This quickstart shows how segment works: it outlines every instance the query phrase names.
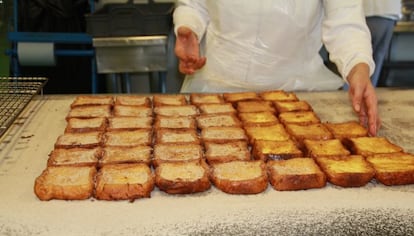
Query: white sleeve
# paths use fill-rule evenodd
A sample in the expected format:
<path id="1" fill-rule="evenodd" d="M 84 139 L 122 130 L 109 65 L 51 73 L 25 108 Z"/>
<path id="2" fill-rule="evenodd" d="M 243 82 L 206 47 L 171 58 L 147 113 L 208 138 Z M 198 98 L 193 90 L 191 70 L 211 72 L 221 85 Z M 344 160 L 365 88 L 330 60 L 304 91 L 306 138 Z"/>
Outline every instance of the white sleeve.
<path id="1" fill-rule="evenodd" d="M 174 32 L 177 33 L 177 29 L 181 26 L 185 26 L 191 29 L 197 36 L 200 42 L 203 37 L 209 22 L 208 10 L 207 12 L 205 0 L 178 0 L 176 9 L 173 14 L 174 24 Z"/>
<path id="2" fill-rule="evenodd" d="M 354 66 L 359 63 L 368 63 L 370 70 L 370 76 L 374 72 L 375 66 L 372 56 L 371 35 L 366 23 L 361 0 L 323 0 L 325 16 L 323 21 L 322 32 L 322 39 L 330 55 L 330 60 L 336 64 L 343 78 L 346 78 Z"/>

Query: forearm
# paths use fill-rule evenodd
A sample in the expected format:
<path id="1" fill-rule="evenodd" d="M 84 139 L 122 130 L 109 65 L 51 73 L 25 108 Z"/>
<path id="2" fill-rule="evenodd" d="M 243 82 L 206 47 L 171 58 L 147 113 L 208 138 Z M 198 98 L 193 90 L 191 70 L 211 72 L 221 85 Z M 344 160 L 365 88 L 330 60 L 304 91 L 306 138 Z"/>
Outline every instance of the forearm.
<path id="1" fill-rule="evenodd" d="M 192 30 L 197 36 L 198 40 L 202 39 L 206 30 L 209 21 L 209 17 L 206 8 L 206 4 L 204 0 L 178 0 L 176 8 L 173 15 L 174 25 L 174 29 L 176 36 L 177 34 L 178 28 L 183 26 L 188 28 Z"/>
<path id="2" fill-rule="evenodd" d="M 324 0 L 325 13 L 325 17 L 323 21 L 323 41 L 330 54 L 330 58 L 337 66 L 339 71 L 344 79 L 348 78 L 351 71 L 355 66 L 361 63 L 365 63 L 369 68 L 369 76 L 373 73 L 375 66 L 372 56 L 371 38 L 369 30 L 365 22 L 365 17 L 363 13 L 361 0 L 349 0 L 345 1 L 341 0 Z"/>

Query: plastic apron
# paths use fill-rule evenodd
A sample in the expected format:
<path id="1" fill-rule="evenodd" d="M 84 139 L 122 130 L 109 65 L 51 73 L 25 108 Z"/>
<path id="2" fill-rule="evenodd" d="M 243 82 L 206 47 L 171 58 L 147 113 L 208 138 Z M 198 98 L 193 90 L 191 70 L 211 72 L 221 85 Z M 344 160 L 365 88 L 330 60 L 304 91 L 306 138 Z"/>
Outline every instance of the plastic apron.
<path id="1" fill-rule="evenodd" d="M 333 90 L 341 87 L 344 81 L 324 66 L 323 61 L 318 52 L 322 46 L 321 39 L 321 24 L 323 16 L 323 9 L 321 1 L 311 1 L 300 4 L 295 1 L 288 1 L 262 0 L 258 1 L 244 0 L 233 1 L 227 0 L 206 1 L 206 6 L 209 11 L 210 20 L 202 47 L 207 58 L 207 62 L 205 66 L 194 74 L 186 77 L 180 92 L 222 92 L 253 91 L 280 89 L 288 91 L 310 90 Z"/>

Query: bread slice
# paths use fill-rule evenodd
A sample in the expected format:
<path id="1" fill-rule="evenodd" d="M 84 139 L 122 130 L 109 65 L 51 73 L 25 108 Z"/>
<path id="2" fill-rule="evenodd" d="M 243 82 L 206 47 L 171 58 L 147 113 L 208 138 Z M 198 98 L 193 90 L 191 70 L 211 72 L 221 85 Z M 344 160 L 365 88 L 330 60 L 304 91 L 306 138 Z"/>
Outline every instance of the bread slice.
<path id="1" fill-rule="evenodd" d="M 197 132 L 195 129 L 158 129 L 160 130 L 156 130 L 155 143 L 156 144 L 164 144 L 168 143 L 181 144 L 188 144 L 190 143 L 195 144 L 199 144 L 200 142 Z"/>
<path id="2" fill-rule="evenodd" d="M 132 201 L 139 198 L 147 198 L 151 196 L 151 192 L 154 187 L 154 175 L 148 165 L 144 164 L 118 164 L 116 165 L 106 165 L 101 168 L 96 176 L 96 180 L 95 197 L 100 200 L 128 200 Z"/>
<path id="3" fill-rule="evenodd" d="M 97 132 L 74 133 L 65 133 L 59 136 L 56 141 L 54 146 L 56 147 L 54 148 L 94 148 L 100 146 L 102 146 L 103 142 L 103 132 L 99 132 L 95 131 Z"/>
<path id="4" fill-rule="evenodd" d="M 81 96 L 77 96 L 71 104 L 70 107 L 73 108 L 78 106 L 82 106 L 101 105 L 113 105 L 113 98 L 112 96 L 94 95 L 79 95 Z"/>
<path id="5" fill-rule="evenodd" d="M 280 123 L 278 119 L 274 113 L 269 111 L 265 111 L 261 112 L 254 112 L 240 113 L 238 114 L 239 118 L 245 127 L 246 126 L 271 126 Z"/>
<path id="6" fill-rule="evenodd" d="M 105 133 L 104 138 L 104 146 L 130 147 L 144 145 L 148 145 L 148 146 L 152 144 L 152 130 L 140 129 L 138 130 L 123 130 L 109 131 Z"/>
<path id="7" fill-rule="evenodd" d="M 187 101 L 185 95 L 181 94 L 157 94 L 153 96 L 153 103 L 154 107 L 165 106 L 178 106 L 187 105 Z"/>
<path id="8" fill-rule="evenodd" d="M 271 101 L 295 101 L 299 100 L 295 93 L 291 92 L 287 92 L 282 90 L 273 90 L 269 91 L 265 91 L 259 93 L 260 97 L 264 100 Z"/>
<path id="9" fill-rule="evenodd" d="M 286 127 L 287 132 L 291 135 L 292 139 L 297 143 L 298 147 L 302 150 L 306 149 L 305 148 L 304 140 L 306 139 L 313 140 L 324 140 L 333 139 L 333 135 L 330 132 L 324 125 L 320 124 L 298 125 L 300 124 L 287 124 Z"/>
<path id="10" fill-rule="evenodd" d="M 343 140 L 347 138 L 366 137 L 368 136 L 368 130 L 356 121 L 345 121 L 347 122 L 335 123 L 330 123 L 328 122 L 323 124 L 330 130 L 330 131 L 334 136 L 334 137 L 338 139 Z"/>
<path id="11" fill-rule="evenodd" d="M 281 123 L 288 124 L 296 124 L 305 125 L 316 124 L 321 123 L 321 122 L 318 116 L 312 111 L 299 111 L 295 112 L 288 112 L 280 113 L 278 117 L 281 122 Z"/>
<path id="12" fill-rule="evenodd" d="M 144 129 L 151 130 L 152 128 L 152 124 L 153 118 L 150 116 L 146 117 L 109 117 L 108 120 L 108 124 L 107 131 L 124 130 L 129 130 Z"/>
<path id="13" fill-rule="evenodd" d="M 366 161 L 364 157 L 360 155 L 351 155 L 349 156 L 325 157 L 319 157 L 315 158 L 318 164 L 326 175 L 329 182 L 335 185 L 343 187 L 360 187 L 365 185 L 375 176 L 375 171 L 370 164 Z"/>
<path id="14" fill-rule="evenodd" d="M 185 194 L 201 192 L 208 190 L 211 186 L 209 179 L 209 168 L 207 164 L 203 161 L 191 161 L 189 162 L 180 162 L 162 163 L 156 168 L 155 173 L 155 181 L 156 185 L 160 190 L 170 194 Z"/>
<path id="15" fill-rule="evenodd" d="M 109 117 L 112 115 L 111 110 L 112 107 L 109 105 L 92 105 L 88 106 L 76 106 L 70 109 L 66 118 L 67 121 L 71 118 L 84 118 L 105 117 Z"/>
<path id="16" fill-rule="evenodd" d="M 282 160 L 289 159 L 297 157 L 302 157 L 304 156 L 301 150 L 299 150 L 295 143 L 291 140 L 280 141 L 260 140 L 256 140 L 253 145 L 252 150 L 253 158 L 256 159 L 265 161 L 272 160 Z"/>
<path id="17" fill-rule="evenodd" d="M 152 107 L 151 99 L 147 96 L 139 95 L 119 95 L 115 97 L 115 105 L 137 106 L 148 107 Z"/>
<path id="18" fill-rule="evenodd" d="M 102 149 L 99 147 L 95 148 L 90 148 L 92 149 L 84 148 L 79 148 L 63 149 L 61 148 L 55 149 L 49 154 L 49 158 L 47 164 L 49 166 L 61 166 L 65 165 L 70 166 L 96 166 L 98 162 L 102 155 Z"/>
<path id="19" fill-rule="evenodd" d="M 197 144 L 180 144 L 178 145 L 174 143 L 172 144 L 158 144 L 154 145 L 154 150 L 152 162 L 153 166 L 156 167 L 161 163 L 170 162 L 184 162 L 201 160 L 203 157 L 203 149 L 201 145 Z"/>
<path id="20" fill-rule="evenodd" d="M 154 123 L 154 127 L 156 130 L 161 129 L 196 129 L 197 127 L 195 118 L 191 116 L 180 116 L 176 117 L 164 116 L 157 115 Z"/>
<path id="21" fill-rule="evenodd" d="M 206 128 L 202 129 L 201 134 L 201 138 L 203 142 L 209 142 L 222 143 L 234 141 L 247 141 L 247 137 L 244 130 L 240 127 L 208 127 L 210 128 Z"/>
<path id="22" fill-rule="evenodd" d="M 268 111 L 273 113 L 277 111 L 276 110 L 273 105 L 271 101 L 268 101 L 258 100 L 256 101 L 239 101 L 236 106 L 239 113 L 242 112 L 261 112 Z"/>
<path id="23" fill-rule="evenodd" d="M 366 158 L 369 163 L 374 167 L 375 171 L 375 178 L 380 182 L 385 185 L 399 185 L 414 184 L 414 155 L 412 154 L 400 152 L 401 153 L 375 154 Z"/>
<path id="24" fill-rule="evenodd" d="M 223 93 L 223 97 L 225 101 L 230 103 L 234 104 L 239 101 L 256 100 L 262 100 L 256 92 L 235 92 L 233 93 Z"/>
<path id="25" fill-rule="evenodd" d="M 101 131 L 101 132 L 105 131 L 105 130 L 107 126 L 107 118 L 103 117 L 98 117 L 94 118 L 88 118 L 84 119 L 76 118 L 70 118 L 67 120 L 67 124 L 65 130 L 66 133 L 79 133 L 86 132 Z"/>
<path id="26" fill-rule="evenodd" d="M 113 109 L 113 116 L 142 117 L 148 117 L 153 115 L 153 111 L 151 107 L 138 106 L 124 105 L 115 105 Z"/>
<path id="27" fill-rule="evenodd" d="M 367 156 L 375 154 L 388 153 L 393 153 L 402 152 L 403 148 L 397 145 L 390 142 L 387 138 L 383 137 L 359 137 L 355 138 L 344 139 L 344 143 L 347 148 L 351 150 L 352 153 L 360 155 Z"/>
<path id="28" fill-rule="evenodd" d="M 345 147 L 341 142 L 339 139 L 323 140 L 311 140 L 305 139 L 304 142 L 306 155 L 310 157 L 329 156 L 346 156 L 351 154 L 349 150 L 345 148 Z"/>
<path id="29" fill-rule="evenodd" d="M 249 138 L 250 144 L 253 144 L 256 140 L 260 140 L 281 141 L 285 141 L 290 139 L 289 135 L 282 124 L 274 124 L 276 125 L 266 126 L 246 126 L 245 129 L 247 134 Z"/>
<path id="30" fill-rule="evenodd" d="M 136 163 L 142 163 L 150 165 L 151 159 L 152 148 L 149 146 L 139 145 L 141 146 L 125 147 L 107 147 L 103 148 L 102 152 L 102 156 L 98 164 L 101 167 L 105 165 L 115 164 Z"/>
<path id="31" fill-rule="evenodd" d="M 197 117 L 196 119 L 198 128 L 201 129 L 212 127 L 241 127 L 242 125 L 241 121 L 238 118 L 235 114 L 203 114 Z"/>
<path id="32" fill-rule="evenodd" d="M 313 110 L 311 106 L 308 102 L 301 100 L 297 101 L 274 101 L 274 105 L 278 113 L 290 112 L 307 111 L 311 111 Z"/>
<path id="33" fill-rule="evenodd" d="M 237 111 L 233 106 L 231 103 L 223 103 L 219 104 L 202 104 L 198 105 L 198 107 L 200 111 L 201 114 L 212 114 L 231 113 L 237 113 Z"/>
<path id="34" fill-rule="evenodd" d="M 247 161 L 251 160 L 251 155 L 246 141 L 236 141 L 232 142 L 222 143 L 217 143 L 205 142 L 205 157 L 208 163 L 211 164 L 240 160 Z"/>
<path id="35" fill-rule="evenodd" d="M 156 107 L 154 108 L 154 112 L 156 115 L 167 116 L 196 116 L 200 113 L 195 105 L 178 105 L 176 106 L 162 106 Z"/>
<path id="36" fill-rule="evenodd" d="M 268 185 L 268 179 L 266 171 L 265 163 L 259 159 L 255 161 L 235 161 L 215 164 L 211 165 L 212 170 L 211 175 L 211 179 L 213 183 L 217 188 L 226 193 L 235 194 L 256 194 L 265 191 Z"/>
<path id="37" fill-rule="evenodd" d="M 34 191 L 37 197 L 41 200 L 49 200 L 53 199 L 68 200 L 82 200 L 90 198 L 92 196 L 94 188 L 94 177 L 97 172 L 95 166 L 85 166 L 81 167 L 67 166 L 49 166 L 43 171 L 41 175 L 36 178 L 34 187 Z"/>
<path id="38" fill-rule="evenodd" d="M 207 104 L 219 104 L 224 103 L 224 100 L 221 94 L 217 94 L 213 93 L 209 94 L 210 93 L 193 93 L 191 94 L 190 95 L 190 103 L 194 105 Z"/>
<path id="39" fill-rule="evenodd" d="M 326 177 L 319 167 L 312 158 L 293 158 L 288 160 L 271 160 L 267 162 L 267 168 L 269 176 L 269 180 L 274 189 L 281 191 L 303 190 L 315 188 L 323 188 L 326 184 Z"/>

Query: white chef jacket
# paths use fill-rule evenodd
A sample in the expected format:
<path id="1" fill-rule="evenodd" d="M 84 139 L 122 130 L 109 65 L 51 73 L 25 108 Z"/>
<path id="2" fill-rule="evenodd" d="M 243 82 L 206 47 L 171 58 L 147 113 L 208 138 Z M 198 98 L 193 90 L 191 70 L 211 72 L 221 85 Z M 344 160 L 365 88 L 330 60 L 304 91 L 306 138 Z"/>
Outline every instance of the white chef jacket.
<path id="1" fill-rule="evenodd" d="M 174 15 L 175 32 L 181 26 L 187 26 L 195 32 L 202 45 L 202 53 L 207 59 L 206 65 L 195 73 L 186 77 L 180 92 L 233 92 L 250 90 L 255 91 L 281 89 L 288 91 L 297 90 L 326 90 L 339 89 L 345 82 L 325 67 L 319 53 L 322 43 L 322 38 L 330 54 L 331 61 L 335 62 L 344 79 L 355 65 L 363 61 L 370 66 L 371 74 L 374 69 L 369 31 L 365 23 L 361 0 L 217 0 L 179 0 Z"/>
<path id="2" fill-rule="evenodd" d="M 380 16 L 390 18 L 396 20 L 398 20 L 401 16 L 402 7 L 401 0 L 363 0 L 363 5 L 364 11 L 366 16 Z"/>

